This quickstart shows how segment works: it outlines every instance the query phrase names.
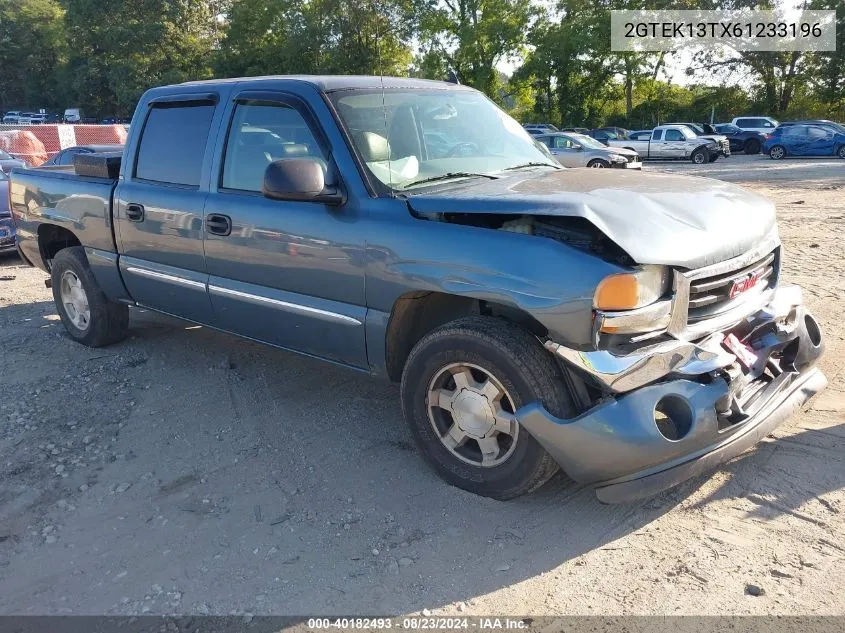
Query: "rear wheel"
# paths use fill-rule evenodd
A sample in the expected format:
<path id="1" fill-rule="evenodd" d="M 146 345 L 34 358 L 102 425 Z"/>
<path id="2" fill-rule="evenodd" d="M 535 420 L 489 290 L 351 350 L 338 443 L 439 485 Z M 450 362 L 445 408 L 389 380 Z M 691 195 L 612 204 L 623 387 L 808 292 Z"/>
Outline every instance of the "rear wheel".
<path id="1" fill-rule="evenodd" d="M 840 158 L 845 159 L 845 145 L 843 145 L 838 148 L 837 155 Z"/>
<path id="2" fill-rule="evenodd" d="M 601 159 L 594 159 L 588 162 L 587 167 L 592 168 L 609 168 L 611 164 Z"/>
<path id="3" fill-rule="evenodd" d="M 559 468 L 553 459 L 515 419 L 514 414 L 520 407 L 531 402 L 540 402 L 557 417 L 572 417 L 573 410 L 563 377 L 553 358 L 530 333 L 511 323 L 490 317 L 469 317 L 444 325 L 425 336 L 412 350 L 403 372 L 401 388 L 403 412 L 415 440 L 426 458 L 442 478 L 451 484 L 477 494 L 503 500 L 530 492 L 545 483 Z"/>
<path id="4" fill-rule="evenodd" d="M 128 306 L 108 301 L 96 281 L 90 269 L 83 246 L 61 249 L 52 260 L 51 273 L 53 294 L 58 314 L 69 335 L 78 342 L 91 347 L 101 347 L 124 339 L 128 330 Z"/>
<path id="5" fill-rule="evenodd" d="M 761 145 L 759 141 L 755 139 L 750 139 L 745 142 L 743 149 L 744 153 L 748 155 L 757 154 L 761 151 Z"/>
<path id="6" fill-rule="evenodd" d="M 786 151 L 784 147 L 779 145 L 775 145 L 769 149 L 769 154 L 772 159 L 777 160 L 783 159 L 786 155 Z"/>

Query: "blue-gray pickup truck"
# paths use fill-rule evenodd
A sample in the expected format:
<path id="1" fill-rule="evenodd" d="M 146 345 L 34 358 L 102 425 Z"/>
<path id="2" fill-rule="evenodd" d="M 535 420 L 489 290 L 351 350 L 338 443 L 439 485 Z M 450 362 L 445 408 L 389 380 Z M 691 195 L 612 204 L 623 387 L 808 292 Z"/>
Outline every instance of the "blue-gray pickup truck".
<path id="1" fill-rule="evenodd" d="M 447 482 L 482 495 L 506 500 L 537 488 L 560 469 L 577 482 L 592 485 L 601 501 L 620 502 L 652 495 L 728 460 L 757 443 L 826 384 L 815 364 L 824 346 L 819 326 L 803 305 L 800 288 L 779 283 L 783 255 L 772 203 L 735 185 L 706 179 L 624 171 L 561 168 L 514 120 L 473 89 L 445 83 L 396 78 L 291 76 L 196 82 L 150 89 L 139 102 L 122 155 L 86 155 L 67 168 L 14 170 L 10 195 L 21 255 L 47 272 L 59 315 L 70 337 L 92 347 L 121 341 L 129 329 L 129 307 L 138 306 L 400 382 L 403 413 L 424 456 Z"/>

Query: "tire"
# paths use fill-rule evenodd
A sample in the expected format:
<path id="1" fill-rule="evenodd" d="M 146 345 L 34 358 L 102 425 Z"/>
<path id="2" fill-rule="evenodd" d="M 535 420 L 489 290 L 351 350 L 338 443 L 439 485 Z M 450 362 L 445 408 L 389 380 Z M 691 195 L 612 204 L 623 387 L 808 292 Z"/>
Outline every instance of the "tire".
<path id="1" fill-rule="evenodd" d="M 126 337 L 128 330 L 128 306 L 108 301 L 96 281 L 90 269 L 83 246 L 64 248 L 58 252 L 52 261 L 51 274 L 53 295 L 58 314 L 69 335 L 76 341 L 90 347 L 100 347 L 120 341 Z M 84 309 L 79 310 L 78 305 L 87 305 L 87 319 Z"/>
<path id="2" fill-rule="evenodd" d="M 840 158 L 845 160 L 845 145 L 843 145 L 838 148 L 836 155 Z"/>
<path id="3" fill-rule="evenodd" d="M 786 155 L 786 151 L 784 147 L 780 145 L 775 145 L 769 149 L 769 157 L 775 160 L 779 160 L 783 159 Z"/>
<path id="4" fill-rule="evenodd" d="M 512 420 L 509 434 L 495 436 L 498 448 L 497 461 L 482 465 L 482 443 L 467 436 L 463 444 L 450 449 L 446 444 L 451 428 L 459 427 L 451 410 L 434 404 L 429 395 L 443 376 L 467 366 L 472 366 L 470 389 L 459 389 L 456 381 L 436 390 L 440 393 L 466 395 L 481 384 L 480 379 L 486 376 L 488 385 L 495 382 L 504 393 L 497 405 L 500 411 L 513 411 L 530 402 L 539 401 L 555 416 L 572 418 L 574 410 L 560 369 L 552 357 L 531 334 L 514 324 L 493 317 L 466 317 L 442 326 L 428 334 L 414 346 L 403 371 L 401 389 L 403 413 L 415 440 L 430 465 L 447 483 L 479 495 L 501 500 L 514 498 L 537 489 L 557 472 L 559 466 L 528 432 Z M 467 411 L 457 400 L 456 415 Z"/>
<path id="5" fill-rule="evenodd" d="M 746 155 L 755 155 L 761 152 L 761 144 L 758 140 L 754 139 L 748 139 L 743 146 L 743 150 Z"/>
<path id="6" fill-rule="evenodd" d="M 706 164 L 709 160 L 708 152 L 703 148 L 699 148 L 694 151 L 691 155 L 691 161 L 695 164 Z"/>
<path id="7" fill-rule="evenodd" d="M 587 163 L 587 167 L 592 168 L 608 168 L 611 166 L 608 162 L 601 159 L 593 159 Z"/>

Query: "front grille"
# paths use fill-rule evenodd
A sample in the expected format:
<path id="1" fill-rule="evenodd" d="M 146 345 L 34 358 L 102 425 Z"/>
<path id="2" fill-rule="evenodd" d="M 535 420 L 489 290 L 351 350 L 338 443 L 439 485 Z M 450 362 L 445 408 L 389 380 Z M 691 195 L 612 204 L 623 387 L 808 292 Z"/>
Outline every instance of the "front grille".
<path id="1" fill-rule="evenodd" d="M 689 288 L 688 319 L 690 323 L 715 316 L 734 307 L 748 298 L 755 296 L 769 288 L 775 282 L 775 252 L 771 252 L 755 262 L 741 269 L 708 277 L 692 279 Z M 731 297 L 731 293 L 735 283 L 756 277 L 756 283 L 751 287 Z"/>

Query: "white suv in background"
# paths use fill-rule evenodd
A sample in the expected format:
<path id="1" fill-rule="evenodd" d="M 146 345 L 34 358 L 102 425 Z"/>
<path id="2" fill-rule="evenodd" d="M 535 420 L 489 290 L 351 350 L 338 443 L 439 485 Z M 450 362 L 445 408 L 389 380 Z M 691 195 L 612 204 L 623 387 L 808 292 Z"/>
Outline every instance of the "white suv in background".
<path id="1" fill-rule="evenodd" d="M 779 124 L 778 120 L 768 117 L 761 117 L 748 116 L 744 117 L 737 117 L 732 120 L 732 124 L 744 131 L 752 131 L 766 134 L 770 134 Z"/>

